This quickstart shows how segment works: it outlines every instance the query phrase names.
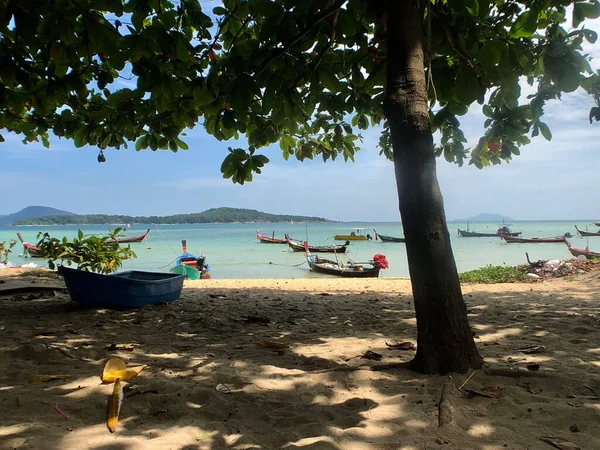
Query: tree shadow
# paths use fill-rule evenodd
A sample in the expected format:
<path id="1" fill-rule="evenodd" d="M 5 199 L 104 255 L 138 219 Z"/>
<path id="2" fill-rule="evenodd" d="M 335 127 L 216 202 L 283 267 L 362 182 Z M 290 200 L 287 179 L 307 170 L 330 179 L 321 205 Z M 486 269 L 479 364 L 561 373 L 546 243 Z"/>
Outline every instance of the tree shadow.
<path id="1" fill-rule="evenodd" d="M 449 380 L 458 388 L 469 375 L 424 376 L 404 370 L 378 371 L 339 371 L 348 367 L 408 361 L 415 353 L 390 349 L 386 344 L 394 340 L 416 342 L 414 314 L 407 285 L 379 290 L 377 282 L 370 282 L 369 291 L 346 289 L 307 292 L 290 288 L 219 288 L 218 284 L 198 282 L 186 288 L 177 302 L 124 312 L 80 309 L 64 295 L 23 301 L 0 297 L 0 312 L 5 328 L 0 335 L 2 359 L 10 362 L 0 369 L 0 403 L 9 413 L 0 426 L 0 435 L 10 448 L 24 447 L 53 449 L 76 448 L 114 449 L 149 448 L 422 448 L 426 446 L 448 448 L 536 447 L 542 443 L 536 438 L 544 432 L 559 432 L 575 442 L 599 444 L 591 425 L 599 413 L 588 387 L 600 392 L 598 331 L 591 328 L 600 311 L 594 300 L 600 293 L 598 288 L 574 283 L 568 294 L 538 288 L 499 286 L 491 293 L 476 286 L 465 287 L 471 322 L 482 355 L 491 366 L 503 368 L 537 361 L 546 377 L 521 378 L 490 376 L 479 370 L 464 389 L 498 388 L 500 398 L 469 396 L 465 390 L 453 393 L 454 424 L 439 428 L 436 423 L 441 386 Z M 117 355 L 131 365 L 148 364 L 138 377 L 128 383 L 117 432 L 112 436 L 105 426 L 106 402 L 113 385 L 102 385 L 99 378 L 106 360 Z M 31 374 L 72 374 L 72 379 L 28 385 Z M 543 345 L 543 353 L 526 355 L 517 351 L 526 345 Z M 380 362 L 361 358 L 367 350 L 383 355 Z M 133 344 L 133 351 L 110 349 L 111 344 Z M 569 437 L 571 421 L 578 423 L 583 432 Z M 67 421 L 53 408 L 57 406 L 70 416 Z M 584 338 L 578 327 L 592 329 Z M 216 388 L 222 384 L 230 394 Z M 284 348 L 269 348 L 271 342 Z"/>

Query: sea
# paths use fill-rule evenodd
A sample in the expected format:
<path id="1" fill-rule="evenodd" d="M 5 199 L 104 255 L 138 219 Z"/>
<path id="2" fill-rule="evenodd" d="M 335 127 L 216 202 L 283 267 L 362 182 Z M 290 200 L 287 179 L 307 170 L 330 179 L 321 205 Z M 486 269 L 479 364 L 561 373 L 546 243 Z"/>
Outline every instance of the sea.
<path id="1" fill-rule="evenodd" d="M 198 224 L 190 225 L 132 225 L 127 229 L 126 236 L 141 234 L 150 228 L 149 239 L 139 243 L 130 244 L 137 255 L 136 259 L 125 262 L 121 270 L 168 271 L 182 252 L 182 240 L 186 239 L 188 252 L 198 256 L 204 255 L 209 266 L 211 276 L 216 279 L 264 279 L 309 278 L 328 276 L 310 272 L 303 252 L 294 252 L 285 245 L 260 243 L 255 236 L 258 228 L 262 234 L 283 238 L 287 232 L 292 239 L 309 241 L 311 245 L 330 245 L 343 243 L 332 239 L 335 234 L 349 234 L 353 228 L 365 228 L 374 238 L 376 229 L 379 234 L 403 237 L 402 225 L 398 223 L 335 222 L 323 223 Z M 498 237 L 463 238 L 458 236 L 457 228 L 466 229 L 465 222 L 449 222 L 449 227 L 454 255 L 459 273 L 489 265 L 516 265 L 526 263 L 526 252 L 532 261 L 570 258 L 566 244 L 508 244 Z M 381 271 L 380 277 L 409 277 L 405 243 L 386 243 L 374 241 L 352 241 L 347 254 L 337 255 L 340 260 L 368 261 L 376 254 L 385 254 L 389 263 L 389 269 Z M 516 221 L 510 224 L 513 231 L 522 231 L 522 237 L 547 237 L 562 236 L 569 231 L 573 236 L 570 241 L 574 247 L 600 251 L 600 237 L 584 238 L 577 236 L 574 225 L 592 231 L 600 231 L 591 221 Z M 75 237 L 80 229 L 86 234 L 105 235 L 116 225 L 90 226 L 8 226 L 0 227 L 0 242 L 17 238 L 16 233 L 21 232 L 26 242 L 36 244 L 38 232 L 48 233 L 54 237 Z M 38 258 L 23 257 L 23 246 L 18 242 L 8 260 L 14 264 L 34 264 L 45 268 L 45 261 Z M 479 222 L 470 224 L 469 230 L 494 233 L 501 224 Z M 336 255 L 328 254 L 329 258 L 335 259 Z"/>

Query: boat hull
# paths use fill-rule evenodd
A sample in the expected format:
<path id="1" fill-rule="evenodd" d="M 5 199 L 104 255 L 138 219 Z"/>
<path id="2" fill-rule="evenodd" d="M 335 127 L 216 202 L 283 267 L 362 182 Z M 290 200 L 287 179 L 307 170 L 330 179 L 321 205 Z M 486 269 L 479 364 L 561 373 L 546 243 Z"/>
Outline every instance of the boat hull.
<path id="1" fill-rule="evenodd" d="M 581 236 L 585 237 L 600 236 L 600 232 L 592 232 L 581 230 L 576 226 L 575 227 L 576 229 L 578 234 Z"/>
<path id="2" fill-rule="evenodd" d="M 314 253 L 346 253 L 349 242 L 343 245 L 317 246 L 308 246 L 308 251 Z M 293 251 L 300 252 L 305 252 L 307 248 L 305 246 L 303 242 L 289 238 L 289 235 L 286 234 L 286 237 L 288 245 Z"/>
<path id="3" fill-rule="evenodd" d="M 73 269 L 59 265 L 58 270 L 59 274 L 63 276 L 72 300 L 85 307 L 100 307 L 112 309 L 124 309 L 139 308 L 144 306 L 161 302 L 169 303 L 179 299 L 183 286 L 183 282 L 186 276 L 179 274 L 136 271 L 128 271 L 107 275 Z"/>
<path id="4" fill-rule="evenodd" d="M 258 229 L 257 232 L 257 238 L 261 243 L 274 244 L 287 244 L 287 240 L 285 239 L 270 237 L 267 236 L 259 233 Z"/>
<path id="5" fill-rule="evenodd" d="M 141 242 L 145 239 L 148 238 L 150 229 L 148 229 L 146 233 L 139 235 L 127 238 L 121 238 L 116 240 L 119 244 L 124 243 L 137 243 Z"/>
<path id="6" fill-rule="evenodd" d="M 374 230 L 375 234 L 375 240 L 379 239 L 383 242 L 404 243 L 406 242 L 405 238 L 401 238 L 384 235 L 381 235 Z"/>
<path id="7" fill-rule="evenodd" d="M 522 232 L 498 233 L 484 233 L 476 232 L 465 230 L 458 229 L 458 232 L 459 236 L 464 237 L 495 237 L 510 236 L 515 237 L 519 236 Z"/>
<path id="8" fill-rule="evenodd" d="M 334 235 L 334 240 L 341 240 L 360 241 L 365 241 L 370 239 L 366 236 L 352 235 Z"/>
<path id="9" fill-rule="evenodd" d="M 308 260 L 308 264 L 311 270 L 315 272 L 330 275 L 355 278 L 375 278 L 379 276 L 380 268 L 377 266 L 370 268 L 363 267 L 362 270 L 355 268 L 341 268 L 337 263 L 330 261 L 325 261 L 323 260 L 317 263 L 309 258 Z"/>
<path id="10" fill-rule="evenodd" d="M 568 243 L 567 242 L 569 252 L 575 257 L 582 256 L 583 256 L 588 259 L 600 259 L 600 253 L 598 252 L 594 252 L 587 250 L 574 248 Z"/>
<path id="11" fill-rule="evenodd" d="M 566 243 L 566 237 L 546 238 L 525 238 L 506 236 L 501 237 L 508 243 Z"/>

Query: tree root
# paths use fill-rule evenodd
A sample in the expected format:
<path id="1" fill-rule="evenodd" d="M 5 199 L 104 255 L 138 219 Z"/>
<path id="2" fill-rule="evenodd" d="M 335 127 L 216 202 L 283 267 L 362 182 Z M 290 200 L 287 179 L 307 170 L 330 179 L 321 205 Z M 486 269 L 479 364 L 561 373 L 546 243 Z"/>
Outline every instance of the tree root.
<path id="1" fill-rule="evenodd" d="M 540 372 L 534 372 L 522 370 L 515 370 L 499 368 L 486 368 L 484 371 L 485 374 L 491 376 L 498 376 L 519 378 L 522 377 L 533 377 L 546 378 L 550 376 L 548 373 Z"/>
<path id="2" fill-rule="evenodd" d="M 325 369 L 316 370 L 307 372 L 310 374 L 316 374 L 334 372 L 350 372 L 363 370 L 372 371 L 382 371 L 401 368 L 406 369 L 411 369 L 411 362 L 402 362 L 400 363 L 394 363 L 371 365 L 347 366 L 337 367 Z"/>
<path id="3" fill-rule="evenodd" d="M 451 382 L 446 382 L 442 389 L 438 407 L 438 426 L 442 427 L 441 426 L 449 424 L 452 422 L 452 416 L 453 406 L 450 401 L 451 392 L 455 390 L 455 385 Z"/>

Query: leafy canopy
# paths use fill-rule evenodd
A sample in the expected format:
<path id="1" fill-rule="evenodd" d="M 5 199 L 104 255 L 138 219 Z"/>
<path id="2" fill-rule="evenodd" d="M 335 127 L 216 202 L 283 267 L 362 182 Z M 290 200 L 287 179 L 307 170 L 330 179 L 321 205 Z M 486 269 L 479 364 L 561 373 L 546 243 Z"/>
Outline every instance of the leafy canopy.
<path id="1" fill-rule="evenodd" d="M 0 4 L 0 130 L 22 134 L 25 141 L 40 140 L 48 147 L 50 133 L 74 140 L 76 146 L 121 147 L 134 140 L 136 150 L 188 149 L 181 137 L 186 129 L 202 124 L 208 133 L 221 141 L 247 136 L 248 149 L 232 148 L 222 164 L 223 175 L 239 183 L 247 181 L 269 161 L 256 150 L 278 142 L 284 157 L 353 160 L 360 138 L 357 131 L 382 123 L 381 152 L 391 158 L 391 141 L 382 108 L 386 75 L 387 26 L 384 0 L 225 0 L 211 11 L 203 10 L 198 0 L 58 0 L 43 2 L 36 0 L 2 0 Z M 552 136 L 542 119 L 545 103 L 581 86 L 591 90 L 589 58 L 582 53 L 582 41 L 596 42 L 596 33 L 583 27 L 584 20 L 600 17 L 600 2 L 572 0 L 431 0 L 424 14 L 426 65 L 433 131 L 441 131 L 441 142 L 436 151 L 448 160 L 462 165 L 465 159 L 479 167 L 511 159 L 533 135 Z M 478 145 L 469 151 L 459 120 L 475 102 L 483 105 L 485 132 Z M 519 103 L 523 78 L 536 89 L 526 103 Z"/>

